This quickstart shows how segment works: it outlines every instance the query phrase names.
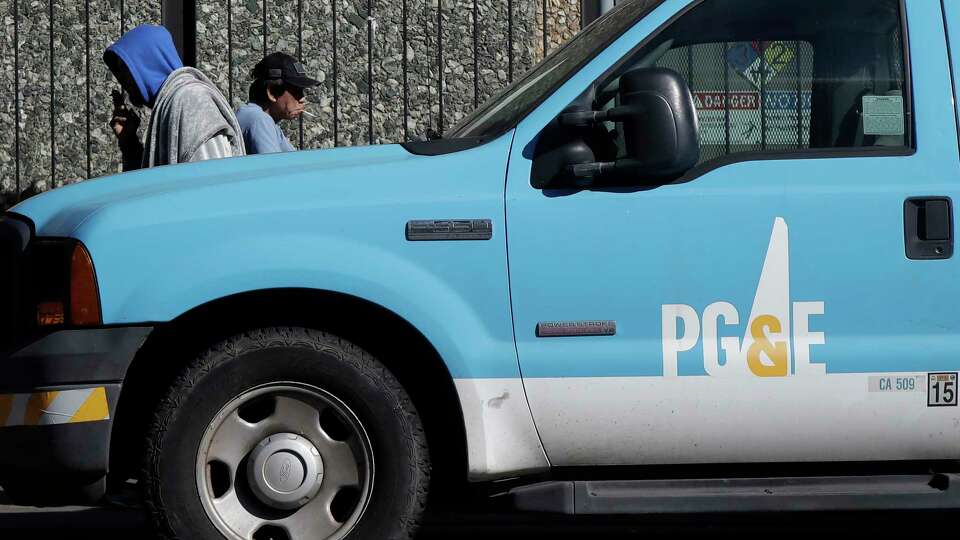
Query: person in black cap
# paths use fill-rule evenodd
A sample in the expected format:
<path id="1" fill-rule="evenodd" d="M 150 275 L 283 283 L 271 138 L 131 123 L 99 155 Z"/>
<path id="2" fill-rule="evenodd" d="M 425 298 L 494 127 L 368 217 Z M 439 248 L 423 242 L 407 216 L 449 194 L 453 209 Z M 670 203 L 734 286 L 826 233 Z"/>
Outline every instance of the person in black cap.
<path id="1" fill-rule="evenodd" d="M 253 68 L 254 81 L 249 88 L 249 103 L 238 109 L 236 115 L 241 129 L 248 154 L 272 153 L 294 151 L 295 149 L 279 126 L 279 121 L 296 119 L 304 112 L 306 100 L 306 89 L 319 85 L 319 81 L 307 76 L 301 63 L 291 56 L 280 52 L 274 52 L 263 59 Z"/>

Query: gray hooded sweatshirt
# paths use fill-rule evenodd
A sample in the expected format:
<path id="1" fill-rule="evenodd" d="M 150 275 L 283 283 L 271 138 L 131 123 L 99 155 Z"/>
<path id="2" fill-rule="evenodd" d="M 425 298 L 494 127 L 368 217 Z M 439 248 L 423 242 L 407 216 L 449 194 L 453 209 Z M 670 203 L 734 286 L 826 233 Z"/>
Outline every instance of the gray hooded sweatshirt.
<path id="1" fill-rule="evenodd" d="M 234 113 L 228 102 L 210 80 L 199 70 L 189 67 L 182 67 L 169 74 L 157 95 L 144 142 L 143 167 L 149 167 L 218 158 L 245 155 L 242 133 Z"/>

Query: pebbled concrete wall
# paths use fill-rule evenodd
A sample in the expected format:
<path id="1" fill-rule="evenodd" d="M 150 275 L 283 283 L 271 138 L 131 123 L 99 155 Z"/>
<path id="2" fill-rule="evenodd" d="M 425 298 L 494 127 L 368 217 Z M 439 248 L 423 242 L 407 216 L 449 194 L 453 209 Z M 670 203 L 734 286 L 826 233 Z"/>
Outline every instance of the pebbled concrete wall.
<path id="1" fill-rule="evenodd" d="M 551 51 L 574 35 L 580 28 L 580 0 L 299 0 L 198 0 L 197 33 L 198 68 L 218 75 L 213 78 L 236 107 L 245 103 L 251 66 L 266 52 L 278 50 L 300 57 L 310 73 L 324 83 L 311 95 L 309 111 L 317 116 L 282 125 L 292 140 L 306 148 L 395 142 L 426 133 L 427 128 L 448 129 L 487 98 L 544 57 L 544 46 Z M 547 43 L 542 39 L 546 23 Z"/>
<path id="2" fill-rule="evenodd" d="M 246 101 L 252 66 L 267 52 L 278 50 L 300 57 L 310 74 L 323 83 L 309 96 L 311 117 L 283 124 L 294 145 L 309 148 L 396 142 L 423 135 L 428 128 L 448 130 L 476 107 L 575 34 L 580 29 L 580 0 L 196 0 L 196 63 L 238 107 Z M 39 191 L 120 171 L 120 156 L 108 123 L 112 106 L 110 91 L 117 87 L 101 59 L 102 51 L 125 30 L 142 23 L 161 24 L 164 0 L 0 0 L 3 20 L 0 83 L 9 97 L 0 103 L 0 207 L 7 208 L 25 191 Z"/>

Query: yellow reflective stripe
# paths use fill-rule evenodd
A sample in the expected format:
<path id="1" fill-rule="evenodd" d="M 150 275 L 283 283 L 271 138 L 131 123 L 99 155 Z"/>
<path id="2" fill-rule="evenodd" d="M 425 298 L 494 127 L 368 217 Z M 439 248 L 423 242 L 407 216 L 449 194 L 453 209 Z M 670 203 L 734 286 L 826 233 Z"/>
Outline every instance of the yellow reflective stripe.
<path id="1" fill-rule="evenodd" d="M 90 395 L 71 418 L 69 422 L 72 423 L 105 420 L 109 418 L 108 404 L 106 395 L 105 388 L 101 387 L 93 390 Z"/>
<path id="2" fill-rule="evenodd" d="M 24 394 L 0 394 L 0 427 L 53 425 L 57 424 L 91 422 L 110 419 L 109 406 L 105 387 L 89 388 L 39 392 Z"/>

